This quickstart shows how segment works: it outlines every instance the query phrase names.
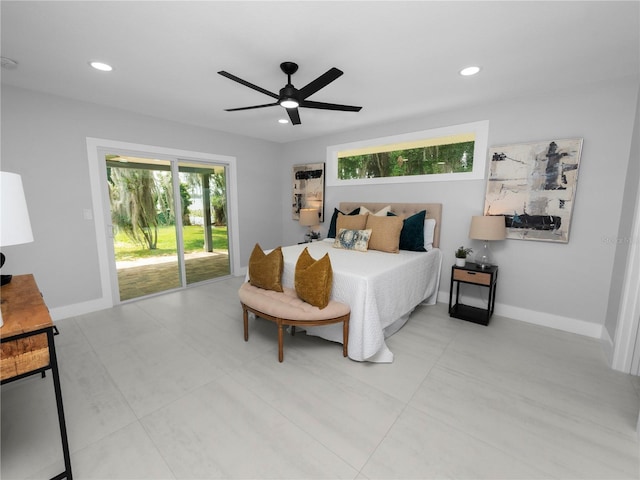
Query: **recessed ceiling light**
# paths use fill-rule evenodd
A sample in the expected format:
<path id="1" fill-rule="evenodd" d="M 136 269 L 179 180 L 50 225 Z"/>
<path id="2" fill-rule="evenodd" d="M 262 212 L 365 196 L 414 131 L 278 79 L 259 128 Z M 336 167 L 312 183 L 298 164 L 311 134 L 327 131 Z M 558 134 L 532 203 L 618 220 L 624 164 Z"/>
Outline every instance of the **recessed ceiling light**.
<path id="1" fill-rule="evenodd" d="M 107 72 L 113 70 L 113 67 L 105 63 L 96 61 L 93 61 L 89 63 L 91 67 L 98 70 Z"/>
<path id="2" fill-rule="evenodd" d="M 281 124 L 286 124 L 290 122 L 287 120 L 288 119 L 282 118 L 277 121 Z"/>
<path id="3" fill-rule="evenodd" d="M 480 67 L 476 66 L 470 66 L 465 68 L 464 68 L 458 73 L 463 76 L 471 76 L 476 74 L 480 71 Z"/>

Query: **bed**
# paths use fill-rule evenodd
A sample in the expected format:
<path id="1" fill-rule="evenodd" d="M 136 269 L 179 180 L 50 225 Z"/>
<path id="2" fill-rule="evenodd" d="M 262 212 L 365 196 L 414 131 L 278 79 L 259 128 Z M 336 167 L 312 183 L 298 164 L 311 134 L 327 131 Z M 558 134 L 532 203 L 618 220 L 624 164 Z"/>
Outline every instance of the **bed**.
<path id="1" fill-rule="evenodd" d="M 339 249 L 333 247 L 334 238 L 328 238 L 320 241 L 283 247 L 284 267 L 281 285 L 294 289 L 295 264 L 301 252 L 307 247 L 312 257 L 318 259 L 329 252 L 333 271 L 333 286 L 330 298 L 351 305 L 351 315 L 349 334 L 349 356 L 352 360 L 385 363 L 392 363 L 394 356 L 386 344 L 385 339 L 397 331 L 406 323 L 415 307 L 421 304 L 436 304 L 442 261 L 442 253 L 439 248 L 442 205 L 434 203 L 370 203 L 342 202 L 338 210 L 346 213 L 363 206 L 371 212 L 377 212 L 390 204 L 392 213 L 406 218 L 423 210 L 427 211 L 426 218 L 435 220 L 432 248 L 426 252 L 421 252 L 402 250 L 398 253 L 388 253 L 369 249 L 365 252 Z M 342 332 L 340 324 L 308 328 L 307 334 L 321 337 L 338 343 L 342 343 Z"/>

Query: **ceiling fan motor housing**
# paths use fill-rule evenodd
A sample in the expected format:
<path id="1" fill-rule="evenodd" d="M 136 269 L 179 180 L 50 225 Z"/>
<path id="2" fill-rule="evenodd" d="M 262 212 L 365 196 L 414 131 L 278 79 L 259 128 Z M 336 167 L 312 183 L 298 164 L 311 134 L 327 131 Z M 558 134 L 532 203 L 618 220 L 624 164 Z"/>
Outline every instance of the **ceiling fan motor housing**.
<path id="1" fill-rule="evenodd" d="M 290 84 L 288 84 L 280 90 L 279 102 L 281 105 L 283 101 L 289 100 L 293 100 L 299 104 L 300 103 L 299 99 L 298 90 Z"/>

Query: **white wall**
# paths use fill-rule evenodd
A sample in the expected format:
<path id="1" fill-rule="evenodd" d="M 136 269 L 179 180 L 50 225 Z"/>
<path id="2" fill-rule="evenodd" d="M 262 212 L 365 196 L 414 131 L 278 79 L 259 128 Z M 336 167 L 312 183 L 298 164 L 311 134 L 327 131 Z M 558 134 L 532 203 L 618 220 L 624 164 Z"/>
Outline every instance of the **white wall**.
<path id="1" fill-rule="evenodd" d="M 605 318 L 617 244 L 606 240 L 618 236 L 623 195 L 638 93 L 638 78 L 632 78 L 601 84 L 476 106 L 436 115 L 391 122 L 385 125 L 285 145 L 284 156 L 290 170 L 282 173 L 284 244 L 300 241 L 303 231 L 291 218 L 289 206 L 291 193 L 290 168 L 293 164 L 326 161 L 326 146 L 480 120 L 489 120 L 489 145 L 495 145 L 573 137 L 584 137 L 576 200 L 568 244 L 514 240 L 493 243 L 495 258 L 500 267 L 496 313 L 600 338 Z M 333 208 L 341 201 L 443 202 L 441 245 L 445 257 L 440 287 L 441 297 L 448 296 L 453 250 L 461 244 L 480 246 L 467 238 L 471 215 L 483 214 L 485 184 L 483 180 L 352 187 L 326 187 L 325 234 Z M 425 101 L 434 93 L 425 92 Z"/>
<path id="2" fill-rule="evenodd" d="M 257 240 L 267 249 L 281 243 L 281 218 L 275 213 L 281 210 L 280 198 L 273 194 L 280 186 L 281 146 L 273 143 L 129 113 L 124 111 L 16 88 L 2 86 L 2 124 L 1 169 L 22 175 L 35 241 L 29 244 L 2 248 L 8 259 L 2 273 L 33 273 L 50 308 L 62 307 L 89 302 L 102 296 L 94 224 L 84 219 L 83 210 L 92 208 L 87 155 L 86 137 L 92 137 L 208 153 L 235 156 L 237 160 L 241 264 L 246 265 L 253 246 Z"/>

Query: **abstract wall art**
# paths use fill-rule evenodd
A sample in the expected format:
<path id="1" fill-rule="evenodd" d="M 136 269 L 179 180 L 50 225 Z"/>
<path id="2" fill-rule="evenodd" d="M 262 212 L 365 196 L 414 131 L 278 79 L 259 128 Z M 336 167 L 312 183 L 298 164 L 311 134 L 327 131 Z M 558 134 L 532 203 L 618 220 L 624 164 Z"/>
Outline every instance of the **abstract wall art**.
<path id="1" fill-rule="evenodd" d="M 490 171 L 486 190 L 484 215 L 504 215 L 507 228 L 507 238 L 565 243 L 569 241 L 570 226 L 576 191 L 583 138 L 572 138 L 508 145 L 494 146 L 489 149 Z"/>
<path id="2" fill-rule="evenodd" d="M 324 196 L 325 174 L 325 163 L 316 163 L 312 164 L 294 165 L 292 175 L 292 219 L 299 220 L 301 208 L 313 208 L 318 209 L 319 215 L 319 223 L 324 222 Z"/>

